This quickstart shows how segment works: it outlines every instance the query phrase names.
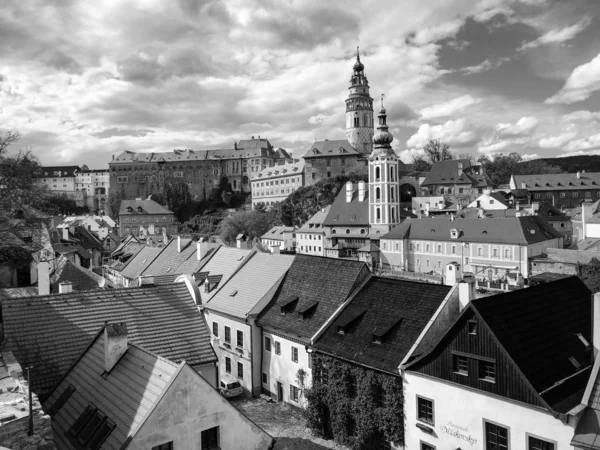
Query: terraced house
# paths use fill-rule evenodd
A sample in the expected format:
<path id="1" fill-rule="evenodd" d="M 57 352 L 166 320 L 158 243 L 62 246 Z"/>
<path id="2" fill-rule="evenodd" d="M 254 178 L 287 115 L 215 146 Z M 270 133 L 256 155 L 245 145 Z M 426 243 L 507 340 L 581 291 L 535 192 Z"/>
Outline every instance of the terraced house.
<path id="1" fill-rule="evenodd" d="M 498 279 L 510 274 L 521 274 L 523 278 L 528 278 L 528 258 L 542 254 L 549 248 L 563 248 L 563 236 L 539 216 L 516 217 L 450 218 L 433 217 L 425 219 L 408 219 L 381 238 L 380 245 L 383 266 L 407 271 L 427 273 L 431 272 L 442 273 L 447 264 L 454 263 L 459 264 L 464 272 L 473 274 L 478 278 Z"/>
<path id="2" fill-rule="evenodd" d="M 291 164 L 287 164 L 266 168 L 255 174 L 251 181 L 252 189 L 252 203 L 253 209 L 258 203 L 263 203 L 268 207 L 282 201 L 299 188 L 305 185 L 304 161 Z"/>
<path id="3" fill-rule="evenodd" d="M 530 194 L 533 201 L 548 201 L 552 206 L 569 208 L 579 206 L 585 202 L 594 202 L 600 199 L 600 172 L 595 173 L 582 171 L 583 172 L 556 174 L 512 175 L 510 181 L 510 188 L 527 190 Z"/>

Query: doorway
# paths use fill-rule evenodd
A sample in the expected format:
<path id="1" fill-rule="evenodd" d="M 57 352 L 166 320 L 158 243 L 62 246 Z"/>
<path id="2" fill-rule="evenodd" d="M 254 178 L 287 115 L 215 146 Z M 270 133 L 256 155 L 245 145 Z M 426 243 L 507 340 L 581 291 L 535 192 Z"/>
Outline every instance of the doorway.
<path id="1" fill-rule="evenodd" d="M 277 394 L 278 402 L 282 402 L 283 400 L 283 385 L 281 382 L 277 381 Z"/>

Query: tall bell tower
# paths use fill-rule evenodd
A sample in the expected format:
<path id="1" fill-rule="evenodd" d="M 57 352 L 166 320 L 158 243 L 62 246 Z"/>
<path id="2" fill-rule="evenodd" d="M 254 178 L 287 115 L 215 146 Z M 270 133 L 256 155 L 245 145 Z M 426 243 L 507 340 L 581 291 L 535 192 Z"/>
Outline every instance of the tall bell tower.
<path id="1" fill-rule="evenodd" d="M 355 149 L 361 154 L 368 155 L 372 152 L 373 144 L 374 127 L 373 120 L 373 100 L 369 94 L 369 86 L 367 78 L 364 72 L 364 66 L 360 60 L 359 49 L 357 46 L 357 53 L 349 88 L 350 93 L 346 101 L 346 138 Z"/>
<path id="2" fill-rule="evenodd" d="M 398 175 L 398 163 L 399 159 L 391 147 L 393 136 L 388 130 L 386 121 L 387 115 L 383 103 L 383 96 L 382 94 L 381 107 L 379 114 L 379 126 L 373 140 L 374 148 L 369 158 L 369 218 L 370 234 L 373 238 L 377 235 L 383 235 L 390 231 L 396 224 L 400 223 L 400 205 Z"/>

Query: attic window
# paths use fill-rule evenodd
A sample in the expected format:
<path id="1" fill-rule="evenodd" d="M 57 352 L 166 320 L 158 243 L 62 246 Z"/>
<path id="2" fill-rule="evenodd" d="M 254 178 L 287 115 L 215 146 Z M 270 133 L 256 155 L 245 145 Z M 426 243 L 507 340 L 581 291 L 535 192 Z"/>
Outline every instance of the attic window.
<path id="1" fill-rule="evenodd" d="M 577 369 L 581 368 L 581 364 L 573 357 L 572 356 L 568 358 L 569 362 L 571 362 L 575 368 L 576 369 Z"/>
<path id="2" fill-rule="evenodd" d="M 127 212 L 133 212 L 133 208 L 130 206 L 127 207 Z"/>
<path id="3" fill-rule="evenodd" d="M 468 331 L 469 335 L 477 335 L 477 322 L 475 321 L 469 321 L 468 324 Z"/>
<path id="4" fill-rule="evenodd" d="M 168 272 L 172 269 L 170 268 L 171 267 L 167 268 L 166 272 Z"/>
<path id="5" fill-rule="evenodd" d="M 281 315 L 284 315 L 289 312 L 292 312 L 296 305 L 299 299 L 299 297 L 295 297 L 281 305 L 280 311 Z"/>
<path id="6" fill-rule="evenodd" d="M 431 230 L 432 233 L 435 233 L 436 230 L 433 228 Z"/>
<path id="7" fill-rule="evenodd" d="M 235 290 L 231 292 L 230 295 L 232 297 L 234 297 L 238 292 L 239 291 Z"/>
<path id="8" fill-rule="evenodd" d="M 337 327 L 337 333 L 343 335 L 345 334 L 344 327 L 345 326 L 339 325 Z"/>
<path id="9" fill-rule="evenodd" d="M 93 405 L 89 405 L 77 419 L 66 434 L 68 438 L 77 448 L 81 447 L 94 450 L 98 450 L 116 426 L 114 422 L 109 419 Z"/>
<path id="10" fill-rule="evenodd" d="M 482 233 L 483 235 L 487 235 L 488 233 L 485 229 Z"/>
<path id="11" fill-rule="evenodd" d="M 379 336 L 372 335 L 372 343 L 376 344 L 381 345 L 381 337 Z"/>
<path id="12" fill-rule="evenodd" d="M 450 230 L 451 232 L 451 238 L 453 239 L 457 239 L 459 234 L 457 229 L 452 229 Z"/>

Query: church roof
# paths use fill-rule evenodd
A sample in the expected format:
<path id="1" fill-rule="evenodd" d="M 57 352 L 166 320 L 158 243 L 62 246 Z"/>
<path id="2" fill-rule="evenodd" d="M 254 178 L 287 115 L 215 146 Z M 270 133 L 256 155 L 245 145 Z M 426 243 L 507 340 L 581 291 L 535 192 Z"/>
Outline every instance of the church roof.
<path id="1" fill-rule="evenodd" d="M 350 143 L 346 140 L 326 140 L 322 141 L 316 141 L 303 157 L 305 159 L 324 157 L 345 156 L 357 156 L 361 154 L 358 151 L 354 149 Z"/>

